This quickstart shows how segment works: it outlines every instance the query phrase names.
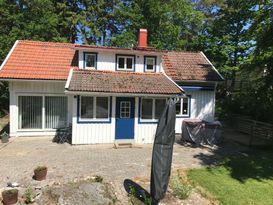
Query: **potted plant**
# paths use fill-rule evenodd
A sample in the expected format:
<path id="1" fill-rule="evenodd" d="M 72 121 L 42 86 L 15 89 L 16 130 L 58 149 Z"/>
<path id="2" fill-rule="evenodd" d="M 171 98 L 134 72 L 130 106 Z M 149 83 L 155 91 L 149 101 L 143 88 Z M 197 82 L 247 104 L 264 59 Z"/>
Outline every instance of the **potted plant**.
<path id="1" fill-rule="evenodd" d="M 2 143 L 8 143 L 9 141 L 9 133 L 8 135 L 5 131 L 1 136 L 1 139 Z"/>
<path id="2" fill-rule="evenodd" d="M 16 189 L 8 189 L 10 190 L 6 190 L 2 192 L 3 204 L 5 205 L 9 205 L 17 203 L 18 199 L 18 190 Z"/>
<path id="3" fill-rule="evenodd" d="M 47 167 L 45 166 L 39 166 L 35 168 L 34 173 L 34 179 L 40 181 L 44 180 L 46 178 L 47 172 Z"/>

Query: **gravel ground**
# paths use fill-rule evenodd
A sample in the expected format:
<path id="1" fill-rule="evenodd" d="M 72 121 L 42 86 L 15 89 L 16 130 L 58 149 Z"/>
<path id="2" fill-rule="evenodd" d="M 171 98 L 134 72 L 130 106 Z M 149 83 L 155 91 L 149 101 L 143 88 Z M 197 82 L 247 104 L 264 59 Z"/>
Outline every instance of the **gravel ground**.
<path id="1" fill-rule="evenodd" d="M 5 187 L 8 182 L 17 182 L 26 186 L 32 185 L 37 185 L 37 182 L 32 179 L 33 169 L 38 165 L 44 165 L 48 166 L 48 177 L 44 183 L 56 182 L 65 183 L 76 178 L 82 178 L 90 176 L 100 175 L 105 179 L 113 184 L 116 189 L 116 195 L 121 197 L 126 196 L 123 186 L 124 179 L 145 178 L 149 180 L 152 145 L 146 145 L 130 148 L 114 149 L 112 145 L 88 145 L 72 146 L 68 144 L 60 144 L 52 143 L 52 138 L 46 137 L 26 137 L 13 139 L 7 146 L 0 145 L 1 166 L 0 167 L 0 187 Z M 215 150 L 204 148 L 198 148 L 186 147 L 175 143 L 173 158 L 173 168 L 195 168 L 208 165 L 213 165 L 220 156 Z"/>

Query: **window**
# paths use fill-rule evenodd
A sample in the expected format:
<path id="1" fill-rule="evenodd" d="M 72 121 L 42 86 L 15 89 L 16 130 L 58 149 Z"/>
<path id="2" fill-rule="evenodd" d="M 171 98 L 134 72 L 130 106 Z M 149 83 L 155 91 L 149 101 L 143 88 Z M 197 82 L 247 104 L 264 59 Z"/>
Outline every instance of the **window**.
<path id="1" fill-rule="evenodd" d="M 66 97 L 58 96 L 45 96 L 45 128 L 55 128 L 66 127 L 67 121 L 67 99 Z"/>
<path id="2" fill-rule="evenodd" d="M 152 57 L 144 56 L 144 68 L 146 72 L 155 72 L 156 70 L 156 57 Z"/>
<path id="3" fill-rule="evenodd" d="M 95 53 L 84 53 L 84 68 L 91 69 L 96 69 L 97 59 L 97 54 Z"/>
<path id="4" fill-rule="evenodd" d="M 81 96 L 80 101 L 80 117 L 82 120 L 86 120 L 86 119 L 90 120 L 99 119 L 97 120 L 102 120 L 109 119 L 110 107 L 110 103 L 109 97 L 95 97 L 85 96 Z"/>
<path id="5" fill-rule="evenodd" d="M 19 96 L 18 99 L 18 112 L 19 110 L 18 127 L 20 129 L 54 129 L 67 126 L 67 97 L 63 96 L 44 96 Z"/>
<path id="6" fill-rule="evenodd" d="M 164 108 L 166 104 L 166 99 L 151 99 L 145 98 L 141 100 L 141 116 L 140 116 L 142 120 L 153 120 L 155 121 L 159 119 Z"/>
<path id="7" fill-rule="evenodd" d="M 184 116 L 189 117 L 190 113 L 190 96 L 182 98 L 180 98 L 180 99 L 176 104 L 176 115 L 180 116 Z"/>
<path id="8" fill-rule="evenodd" d="M 42 129 L 42 115 L 43 97 L 41 96 L 19 96 L 18 98 L 19 102 L 18 106 L 19 112 L 19 129 Z"/>
<path id="9" fill-rule="evenodd" d="M 130 118 L 131 114 L 131 102 L 129 101 L 121 101 L 120 104 L 120 118 Z"/>
<path id="10" fill-rule="evenodd" d="M 134 56 L 117 56 L 117 70 L 132 70 L 130 71 L 134 70 Z"/>

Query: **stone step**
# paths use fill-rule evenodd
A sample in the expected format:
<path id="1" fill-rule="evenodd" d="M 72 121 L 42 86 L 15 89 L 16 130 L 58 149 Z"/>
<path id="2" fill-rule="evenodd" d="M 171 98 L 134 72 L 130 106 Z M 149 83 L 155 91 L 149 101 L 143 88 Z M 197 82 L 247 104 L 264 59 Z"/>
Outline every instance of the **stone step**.
<path id="1" fill-rule="evenodd" d="M 121 148 L 132 148 L 134 144 L 135 143 L 131 140 L 116 140 L 114 144 L 114 146 L 116 149 Z"/>

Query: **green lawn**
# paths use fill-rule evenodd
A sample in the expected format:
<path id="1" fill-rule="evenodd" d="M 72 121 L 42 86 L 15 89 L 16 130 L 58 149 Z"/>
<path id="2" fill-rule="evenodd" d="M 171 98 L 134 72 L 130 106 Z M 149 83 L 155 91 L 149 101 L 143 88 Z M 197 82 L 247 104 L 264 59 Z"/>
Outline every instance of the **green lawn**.
<path id="1" fill-rule="evenodd" d="M 273 205 L 273 152 L 264 152 L 258 151 L 247 156 L 233 157 L 225 159 L 219 166 L 212 168 L 194 169 L 187 171 L 190 183 L 200 186 L 222 204 L 225 205 L 262 205 Z"/>

